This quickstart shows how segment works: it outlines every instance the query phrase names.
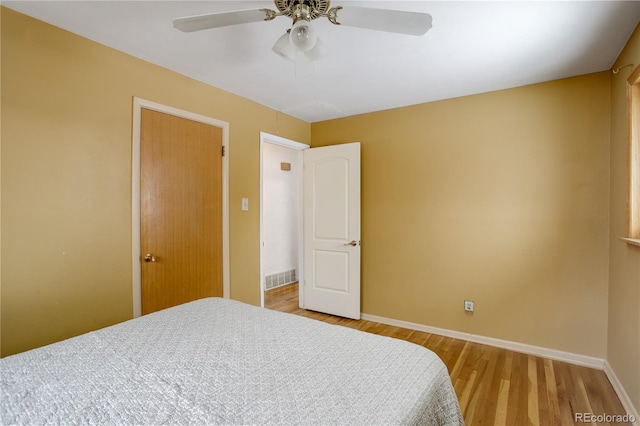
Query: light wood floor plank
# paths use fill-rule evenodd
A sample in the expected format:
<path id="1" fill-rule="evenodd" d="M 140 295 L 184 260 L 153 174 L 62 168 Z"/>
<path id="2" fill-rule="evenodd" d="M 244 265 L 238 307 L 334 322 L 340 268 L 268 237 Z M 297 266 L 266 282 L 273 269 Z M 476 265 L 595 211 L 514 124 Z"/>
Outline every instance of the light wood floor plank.
<path id="1" fill-rule="evenodd" d="M 528 360 L 528 377 L 529 381 L 528 392 L 528 418 L 530 423 L 536 425 L 540 424 L 539 416 L 538 393 L 538 384 L 536 368 L 536 362 L 535 357 L 529 355 Z"/>
<path id="2" fill-rule="evenodd" d="M 494 425 L 499 426 L 503 426 L 507 425 L 507 421 L 508 401 L 510 381 L 509 380 L 501 379 L 500 382 L 498 394 L 498 399 L 496 407 L 496 413 L 495 418 Z"/>
<path id="3" fill-rule="evenodd" d="M 544 371 L 546 386 L 546 402 L 550 405 L 549 416 L 549 424 L 560 424 L 561 422 L 559 416 L 560 411 L 558 403 L 558 395 L 555 374 L 552 361 L 548 359 L 544 359 Z"/>
<path id="4" fill-rule="evenodd" d="M 509 426 L 532 425 L 579 425 L 585 423 L 575 422 L 576 413 L 624 415 L 624 410 L 614 390 L 603 371 L 442 336 L 363 320 L 352 320 L 301 309 L 298 305 L 298 288 L 296 284 L 265 292 L 265 307 L 367 332 L 402 339 L 423 346 L 437 354 L 447 367 L 467 426 L 478 425 L 502 425 Z"/>

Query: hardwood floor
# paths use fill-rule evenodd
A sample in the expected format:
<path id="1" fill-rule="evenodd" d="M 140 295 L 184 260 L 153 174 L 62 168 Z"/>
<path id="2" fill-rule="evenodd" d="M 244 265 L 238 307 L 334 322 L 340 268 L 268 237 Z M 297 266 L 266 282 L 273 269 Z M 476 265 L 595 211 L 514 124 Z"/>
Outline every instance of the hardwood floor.
<path id="1" fill-rule="evenodd" d="M 447 366 L 467 426 L 476 425 L 577 425 L 591 422 L 576 421 L 576 414 L 585 413 L 596 416 L 605 414 L 610 416 L 626 414 L 614 390 L 603 371 L 451 338 L 363 320 L 352 320 L 300 309 L 298 305 L 298 284 L 293 284 L 265 292 L 265 307 L 271 309 L 303 316 L 368 332 L 406 340 L 424 346 L 437 354 Z M 611 423 L 596 423 L 603 426 Z"/>

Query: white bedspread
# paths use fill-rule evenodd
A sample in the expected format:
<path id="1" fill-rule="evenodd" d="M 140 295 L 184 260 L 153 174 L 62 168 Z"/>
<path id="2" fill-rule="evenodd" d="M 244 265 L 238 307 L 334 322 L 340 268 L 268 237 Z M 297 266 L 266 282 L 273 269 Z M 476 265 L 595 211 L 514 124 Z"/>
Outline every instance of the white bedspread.
<path id="1" fill-rule="evenodd" d="M 378 424 L 463 425 L 457 400 L 444 364 L 434 353 L 418 345 L 284 313 L 276 312 L 225 299 L 209 298 L 185 304 L 77 337 L 0 360 L 1 374 L 1 424 L 134 424 L 138 425 L 271 424 Z"/>

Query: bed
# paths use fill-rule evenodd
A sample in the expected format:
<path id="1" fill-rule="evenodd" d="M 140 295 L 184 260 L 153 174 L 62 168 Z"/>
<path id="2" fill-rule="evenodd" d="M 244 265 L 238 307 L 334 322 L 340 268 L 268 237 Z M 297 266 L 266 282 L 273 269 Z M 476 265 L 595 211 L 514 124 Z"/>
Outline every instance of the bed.
<path id="1" fill-rule="evenodd" d="M 0 360 L 1 376 L 1 424 L 134 424 L 138 425 L 273 424 L 375 424 L 464 425 L 458 402 L 445 366 L 435 354 L 425 348 L 405 341 L 376 335 L 289 314 L 269 310 L 226 299 L 208 297 Z"/>

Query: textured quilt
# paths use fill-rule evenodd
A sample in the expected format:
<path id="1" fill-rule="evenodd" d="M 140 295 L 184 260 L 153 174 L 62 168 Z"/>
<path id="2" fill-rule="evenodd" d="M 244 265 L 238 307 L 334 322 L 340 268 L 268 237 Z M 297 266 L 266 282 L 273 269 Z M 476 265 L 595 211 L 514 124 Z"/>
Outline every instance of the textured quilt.
<path id="1" fill-rule="evenodd" d="M 457 400 L 444 364 L 434 353 L 418 345 L 284 313 L 272 311 L 225 299 L 209 298 L 182 305 L 0 360 L 1 424 L 54 424 L 193 425 L 220 424 L 389 425 L 393 424 L 454 425 L 463 424 Z"/>

